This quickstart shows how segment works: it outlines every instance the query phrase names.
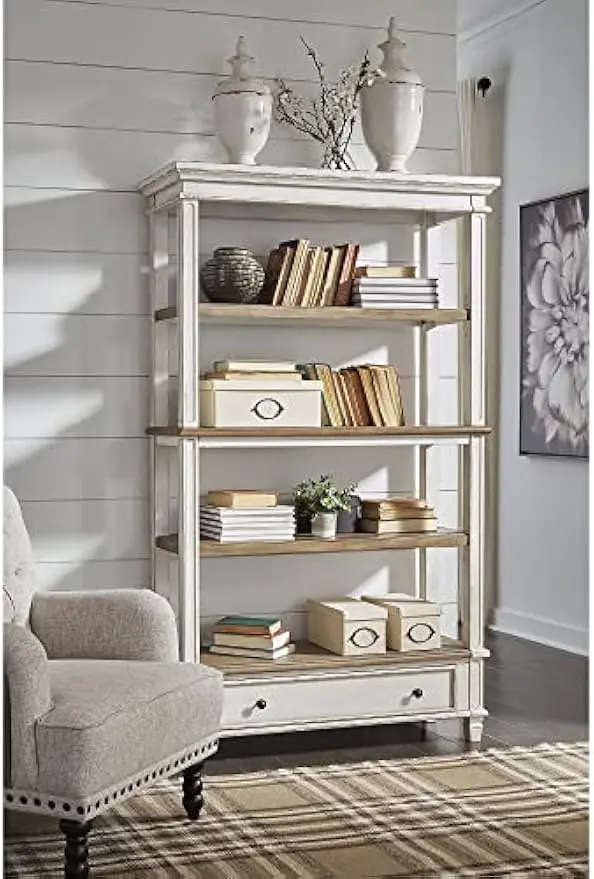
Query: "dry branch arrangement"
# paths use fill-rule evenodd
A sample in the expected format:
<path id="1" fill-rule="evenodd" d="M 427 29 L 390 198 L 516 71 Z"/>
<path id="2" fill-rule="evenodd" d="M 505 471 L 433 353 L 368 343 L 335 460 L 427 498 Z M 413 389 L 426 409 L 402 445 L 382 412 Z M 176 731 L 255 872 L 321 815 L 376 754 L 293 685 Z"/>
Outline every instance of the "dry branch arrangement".
<path id="1" fill-rule="evenodd" d="M 301 36 L 300 38 L 315 67 L 319 82 L 319 96 L 315 98 L 304 97 L 298 93 L 279 76 L 275 81 L 277 90 L 274 96 L 274 110 L 277 121 L 290 126 L 319 142 L 323 146 L 322 168 L 352 170 L 354 165 L 348 150 L 354 127 L 361 89 L 368 83 L 371 75 L 369 58 L 367 51 L 361 61 L 340 72 L 336 83 L 327 79 L 324 65 L 319 59 L 315 51 Z"/>

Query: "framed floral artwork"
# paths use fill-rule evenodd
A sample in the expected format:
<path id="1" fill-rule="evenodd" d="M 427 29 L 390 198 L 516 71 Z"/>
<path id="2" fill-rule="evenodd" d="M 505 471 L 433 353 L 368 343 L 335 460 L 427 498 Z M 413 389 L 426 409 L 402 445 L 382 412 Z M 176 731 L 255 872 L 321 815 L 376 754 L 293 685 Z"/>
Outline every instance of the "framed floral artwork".
<path id="1" fill-rule="evenodd" d="M 589 436 L 589 267 L 588 244 L 589 204 L 588 190 L 583 190 L 520 206 L 521 348 L 520 402 L 520 454 L 531 454 L 588 458 Z"/>

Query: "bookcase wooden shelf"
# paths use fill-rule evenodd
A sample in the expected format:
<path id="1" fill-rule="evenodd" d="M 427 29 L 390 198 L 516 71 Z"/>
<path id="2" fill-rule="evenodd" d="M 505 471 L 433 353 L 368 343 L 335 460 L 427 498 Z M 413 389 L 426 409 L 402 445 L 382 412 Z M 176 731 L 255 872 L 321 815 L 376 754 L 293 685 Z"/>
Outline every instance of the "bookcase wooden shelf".
<path id="1" fill-rule="evenodd" d="M 206 558 L 249 556 L 301 555 L 308 554 L 382 551 L 395 549 L 440 548 L 461 547 L 467 545 L 468 539 L 465 533 L 447 529 L 441 529 L 435 532 L 408 534 L 340 534 L 332 541 L 305 536 L 289 541 L 258 541 L 223 543 L 202 538 L 199 542 L 198 550 L 201 556 Z M 156 544 L 159 549 L 176 554 L 178 550 L 178 534 L 170 534 L 157 537 Z"/>
<path id="2" fill-rule="evenodd" d="M 390 322 L 408 325 L 417 325 L 429 327 L 460 323 L 468 320 L 468 310 L 459 308 L 417 308 L 401 309 L 389 308 L 381 309 L 346 307 L 316 307 L 306 308 L 258 305 L 223 305 L 200 303 L 199 308 L 199 317 L 201 322 L 206 323 L 230 325 L 302 325 L 338 328 L 365 326 Z M 177 310 L 175 306 L 169 306 L 155 311 L 154 319 L 158 322 L 177 319 Z"/>
<path id="3" fill-rule="evenodd" d="M 273 448 L 341 446 L 363 447 L 384 446 L 431 446 L 441 444 L 468 445 L 473 437 L 487 436 L 492 429 L 483 425 L 421 425 L 389 428 L 380 427 L 264 428 L 196 428 L 169 426 L 155 426 L 147 428 L 147 433 L 161 443 L 175 444 L 184 439 L 194 438 L 200 448 Z"/>
<path id="4" fill-rule="evenodd" d="M 190 162 L 169 164 L 141 182 L 149 225 L 151 312 L 153 316 L 152 392 L 150 426 L 152 471 L 151 514 L 154 588 L 172 602 L 179 622 L 181 659 L 208 663 L 225 673 L 223 735 L 242 735 L 451 717 L 464 718 L 467 738 L 480 742 L 485 711 L 483 702 L 485 525 L 485 479 L 489 428 L 486 422 L 485 220 L 489 212 L 487 198 L 501 183 L 495 178 L 221 165 Z M 427 554 L 444 546 L 459 554 L 458 596 L 461 616 L 457 642 L 444 639 L 442 649 L 353 658 L 336 656 L 302 641 L 292 656 L 271 663 L 210 654 L 200 649 L 209 624 L 200 608 L 208 590 L 201 580 L 201 558 L 295 556 L 411 550 L 415 555 L 415 594 L 427 596 Z M 344 535 L 331 542 L 306 537 L 295 541 L 222 544 L 200 539 L 201 457 L 214 449 L 246 454 L 259 449 L 293 450 L 408 447 L 413 450 L 416 489 L 422 494 L 427 484 L 427 452 L 438 444 L 458 447 L 457 488 L 460 512 L 458 529 L 413 535 Z M 402 325 L 415 335 L 415 424 L 399 428 L 228 429 L 200 428 L 198 387 L 201 331 L 217 327 L 295 328 L 306 333 L 308 328 L 373 330 L 374 346 L 383 328 L 387 338 Z M 430 231 L 456 220 L 460 232 L 459 291 L 456 307 L 429 309 L 294 308 L 253 305 L 224 305 L 200 301 L 199 255 L 202 221 L 213 219 L 223 229 L 225 221 L 304 221 L 379 224 L 414 230 L 420 277 L 428 277 Z M 455 424 L 428 424 L 428 331 L 451 324 L 458 329 L 458 417 Z M 287 557 L 286 565 L 305 564 Z"/>
<path id="5" fill-rule="evenodd" d="M 440 649 L 429 651 L 410 651 L 405 653 L 394 651 L 388 651 L 384 654 L 352 657 L 336 655 L 307 641 L 297 642 L 295 653 L 275 662 L 213 654 L 204 651 L 201 656 L 201 661 L 220 670 L 228 677 L 251 677 L 257 674 L 269 678 L 276 676 L 289 675 L 299 671 L 311 671 L 325 669 L 337 671 L 377 668 L 388 669 L 405 665 L 450 663 L 470 656 L 470 651 L 460 642 L 453 639 L 443 638 L 443 644 Z"/>

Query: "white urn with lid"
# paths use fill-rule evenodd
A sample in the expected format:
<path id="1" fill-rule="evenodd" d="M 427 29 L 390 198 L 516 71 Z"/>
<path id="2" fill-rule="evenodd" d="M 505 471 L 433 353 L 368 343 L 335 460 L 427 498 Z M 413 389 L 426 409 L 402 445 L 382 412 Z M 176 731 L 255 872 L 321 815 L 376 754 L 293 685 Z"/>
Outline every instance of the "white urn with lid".
<path id="1" fill-rule="evenodd" d="M 402 53 L 407 44 L 398 35 L 395 18 L 389 20 L 388 39 L 377 46 L 382 50 L 384 57 L 380 67 L 361 91 L 361 107 L 362 127 L 365 140 L 376 160 L 378 171 L 390 171 L 407 172 L 406 163 L 416 148 L 420 135 L 423 117 L 423 104 L 425 88 L 417 73 L 407 67 Z"/>
<path id="2" fill-rule="evenodd" d="M 236 55 L 228 59 L 233 74 L 218 84 L 213 95 L 214 119 L 216 133 L 224 147 L 231 163 L 254 165 L 257 155 L 265 145 L 269 135 L 272 113 L 272 96 L 268 86 L 253 76 L 254 58 L 248 54 L 245 37 L 240 36 L 237 43 Z"/>

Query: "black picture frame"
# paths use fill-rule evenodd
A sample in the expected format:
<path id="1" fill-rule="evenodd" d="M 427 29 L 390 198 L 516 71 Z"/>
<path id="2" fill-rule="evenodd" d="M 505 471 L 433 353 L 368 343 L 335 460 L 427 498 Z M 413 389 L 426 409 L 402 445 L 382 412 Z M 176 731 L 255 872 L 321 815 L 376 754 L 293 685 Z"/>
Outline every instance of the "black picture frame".
<path id="1" fill-rule="evenodd" d="M 521 205 L 519 211 L 520 277 L 520 371 L 519 454 L 584 459 L 589 457 L 589 273 L 588 266 L 589 190 L 585 188 Z"/>

